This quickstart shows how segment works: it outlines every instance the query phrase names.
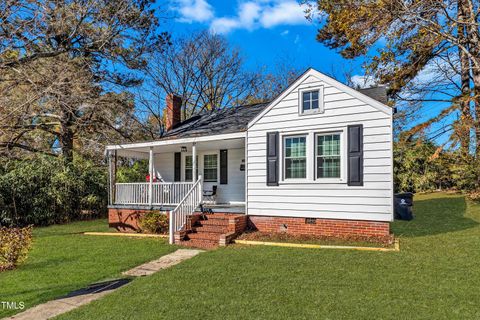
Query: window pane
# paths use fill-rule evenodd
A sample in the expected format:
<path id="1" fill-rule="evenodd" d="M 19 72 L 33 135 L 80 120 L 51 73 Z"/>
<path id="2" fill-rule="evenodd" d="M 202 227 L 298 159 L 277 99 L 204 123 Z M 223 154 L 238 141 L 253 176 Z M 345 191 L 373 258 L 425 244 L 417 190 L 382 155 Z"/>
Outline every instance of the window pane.
<path id="1" fill-rule="evenodd" d="M 205 181 L 217 181 L 217 155 L 215 154 L 213 155 L 204 155 L 204 177 Z"/>
<path id="2" fill-rule="evenodd" d="M 312 96 L 312 100 L 318 100 L 318 91 L 315 91 L 311 92 Z"/>
<path id="3" fill-rule="evenodd" d="M 312 100 L 312 104 L 311 108 L 313 109 L 317 109 L 319 108 L 319 104 L 318 100 Z"/>
<path id="4" fill-rule="evenodd" d="M 299 179 L 306 178 L 306 137 L 293 137 L 285 139 L 285 179 Z"/>
<path id="5" fill-rule="evenodd" d="M 302 105 L 303 111 L 308 110 L 310 110 L 311 100 L 311 92 L 303 92 L 302 97 Z"/>
<path id="6" fill-rule="evenodd" d="M 323 135 L 317 136 L 317 178 L 340 178 L 340 165 L 341 161 L 340 154 L 340 134 L 331 134 L 329 135 Z"/>
<path id="7" fill-rule="evenodd" d="M 339 155 L 334 157 L 317 157 L 317 178 L 340 178 L 340 159 Z"/>
<path id="8" fill-rule="evenodd" d="M 310 100 L 303 100 L 303 108 L 304 112 L 306 110 L 310 110 Z"/>
<path id="9" fill-rule="evenodd" d="M 193 158 L 192 156 L 188 156 L 188 154 L 185 158 L 185 181 L 192 181 L 193 169 L 192 171 L 193 165 L 193 161 L 192 163 Z"/>
<path id="10" fill-rule="evenodd" d="M 287 159 L 285 160 L 286 170 L 285 175 L 286 179 L 297 178 L 306 178 L 306 159 L 300 159 L 290 158 L 292 159 Z"/>
<path id="11" fill-rule="evenodd" d="M 303 101 L 310 101 L 311 97 L 311 93 L 309 92 L 303 92 Z"/>

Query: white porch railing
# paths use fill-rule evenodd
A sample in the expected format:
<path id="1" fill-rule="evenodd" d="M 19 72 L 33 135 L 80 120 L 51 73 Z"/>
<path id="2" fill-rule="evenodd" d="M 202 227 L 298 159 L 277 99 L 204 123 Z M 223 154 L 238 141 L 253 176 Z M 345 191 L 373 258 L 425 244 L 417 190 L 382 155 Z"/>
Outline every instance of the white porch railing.
<path id="1" fill-rule="evenodd" d="M 115 183 L 115 204 L 149 204 L 148 189 L 149 184 L 147 183 Z"/>
<path id="2" fill-rule="evenodd" d="M 199 175 L 199 178 L 181 201 L 174 210 L 169 212 L 169 240 L 170 244 L 174 244 L 174 233 L 181 230 L 186 223 L 187 216 L 192 214 L 199 205 L 201 204 L 203 195 L 202 187 L 203 185 L 203 180 L 201 175 Z"/>
<path id="3" fill-rule="evenodd" d="M 194 184 L 193 182 L 152 182 L 152 205 L 178 205 L 190 190 Z M 144 183 L 115 183 L 115 204 L 127 204 L 148 205 L 150 204 L 149 193 L 149 182 Z"/>
<path id="4" fill-rule="evenodd" d="M 153 183 L 153 192 L 152 205 L 178 205 L 193 186 L 195 184 L 192 182 L 177 182 L 167 183 L 164 182 L 160 183 Z"/>

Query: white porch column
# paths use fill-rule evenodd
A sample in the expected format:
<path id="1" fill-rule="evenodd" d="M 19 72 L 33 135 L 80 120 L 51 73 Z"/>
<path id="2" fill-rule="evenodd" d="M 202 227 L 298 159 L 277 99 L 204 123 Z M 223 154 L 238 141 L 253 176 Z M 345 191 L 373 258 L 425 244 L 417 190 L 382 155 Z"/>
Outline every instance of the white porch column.
<path id="1" fill-rule="evenodd" d="M 192 182 L 196 182 L 197 180 L 197 156 L 196 149 L 196 145 L 195 141 L 192 145 Z"/>
<path id="2" fill-rule="evenodd" d="M 108 152 L 107 150 L 107 155 L 109 167 L 109 204 L 111 205 L 115 204 L 116 182 L 116 177 L 117 155 L 117 151 L 115 150 L 113 151 L 109 150 Z"/>
<path id="3" fill-rule="evenodd" d="M 149 178 L 150 176 L 149 182 L 148 197 L 149 205 L 151 206 L 153 202 L 153 177 L 154 171 L 153 167 L 154 167 L 153 147 L 150 147 L 149 154 Z"/>
<path id="4" fill-rule="evenodd" d="M 169 213 L 169 244 L 174 244 L 174 235 L 175 229 L 174 227 L 175 223 L 175 219 L 174 214 L 172 210 L 170 210 Z"/>

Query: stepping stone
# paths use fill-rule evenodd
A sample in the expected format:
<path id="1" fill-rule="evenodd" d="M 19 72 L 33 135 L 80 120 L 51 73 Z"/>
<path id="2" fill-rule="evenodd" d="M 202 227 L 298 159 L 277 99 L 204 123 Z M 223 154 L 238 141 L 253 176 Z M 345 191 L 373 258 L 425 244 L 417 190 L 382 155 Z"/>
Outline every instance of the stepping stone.
<path id="1" fill-rule="evenodd" d="M 144 264 L 122 273 L 122 275 L 139 277 L 140 276 L 147 276 L 152 274 L 160 270 L 168 268 L 179 263 L 183 261 L 191 258 L 204 251 L 202 250 L 184 249 L 180 249 L 172 253 L 164 256 L 158 259 Z"/>

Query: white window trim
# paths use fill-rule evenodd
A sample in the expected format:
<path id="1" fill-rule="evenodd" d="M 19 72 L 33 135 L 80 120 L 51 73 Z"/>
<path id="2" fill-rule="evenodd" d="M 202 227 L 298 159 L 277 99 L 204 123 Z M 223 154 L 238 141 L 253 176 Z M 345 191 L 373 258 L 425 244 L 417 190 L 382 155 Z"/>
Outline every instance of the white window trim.
<path id="1" fill-rule="evenodd" d="M 315 132 L 313 142 L 314 154 L 314 168 L 313 166 L 314 174 L 314 178 L 317 183 L 342 183 L 346 181 L 345 177 L 347 177 L 345 173 L 347 169 L 346 164 L 347 150 L 345 140 L 346 135 L 344 130 L 335 130 L 337 131 Z M 329 135 L 332 134 L 340 134 L 340 178 L 317 178 L 317 162 L 316 164 L 318 154 L 317 141 L 317 136 Z"/>
<path id="2" fill-rule="evenodd" d="M 337 129 L 300 131 L 291 131 L 279 132 L 280 137 L 279 156 L 279 170 L 280 174 L 279 181 L 279 185 L 296 184 L 347 184 L 347 156 L 346 127 L 342 127 Z M 322 178 L 316 179 L 316 135 L 331 134 L 334 133 L 340 133 L 341 161 L 341 178 Z M 286 137 L 291 137 L 294 136 L 306 136 L 306 140 L 307 150 L 306 149 L 307 159 L 306 163 L 307 169 L 307 179 L 285 179 L 285 171 L 283 152 L 284 154 L 284 142 Z"/>
<path id="3" fill-rule="evenodd" d="M 299 115 L 310 115 L 315 114 L 324 113 L 324 86 L 322 85 L 320 86 L 303 88 L 298 90 L 298 111 Z M 307 92 L 311 92 L 314 91 L 318 91 L 318 102 L 319 106 L 318 109 L 312 109 L 304 111 L 303 108 L 303 93 Z"/>
<path id="4" fill-rule="evenodd" d="M 219 161 L 220 163 L 219 155 L 219 151 L 216 152 L 214 151 L 210 152 L 204 152 L 201 157 L 202 161 L 202 174 L 204 181 L 204 182 L 211 183 L 219 183 L 220 171 L 220 166 Z M 217 159 L 217 175 L 216 180 L 206 180 L 205 177 L 205 171 L 204 173 L 205 167 L 205 156 L 207 156 L 208 155 L 216 155 Z"/>
<path id="5" fill-rule="evenodd" d="M 281 150 L 280 155 L 281 153 L 282 173 L 282 179 L 283 181 L 294 182 L 302 182 L 306 181 L 309 177 L 308 173 L 309 159 L 308 148 L 309 150 L 308 134 L 295 134 L 291 135 L 286 135 L 282 136 Z M 306 142 L 306 157 L 305 155 L 306 163 L 306 177 L 304 178 L 286 178 L 286 174 L 285 170 L 286 170 L 284 153 L 285 141 L 286 139 L 290 138 L 294 138 L 297 137 L 305 137 Z"/>

